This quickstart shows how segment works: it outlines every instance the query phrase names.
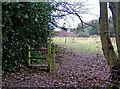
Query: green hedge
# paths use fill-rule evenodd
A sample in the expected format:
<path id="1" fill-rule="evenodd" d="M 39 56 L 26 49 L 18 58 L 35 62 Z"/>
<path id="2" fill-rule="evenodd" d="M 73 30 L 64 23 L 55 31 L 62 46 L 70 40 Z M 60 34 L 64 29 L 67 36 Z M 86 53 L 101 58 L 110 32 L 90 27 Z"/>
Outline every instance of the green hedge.
<path id="1" fill-rule="evenodd" d="M 46 46 L 47 42 L 47 39 L 49 31 L 48 30 L 50 26 L 49 27 L 49 22 L 51 18 L 50 16 L 51 12 L 51 7 L 49 3 L 43 2 L 38 3 L 32 2 L 33 3 L 28 2 L 24 3 L 20 2 L 12 2 L 10 3 L 2 3 L 2 20 L 3 28 L 2 26 L 3 39 L 2 37 L 3 43 L 2 42 L 3 48 L 3 52 L 2 67 L 4 71 L 10 71 L 19 70 L 22 66 L 27 65 L 26 56 L 26 46 L 27 44 L 32 45 Z"/>

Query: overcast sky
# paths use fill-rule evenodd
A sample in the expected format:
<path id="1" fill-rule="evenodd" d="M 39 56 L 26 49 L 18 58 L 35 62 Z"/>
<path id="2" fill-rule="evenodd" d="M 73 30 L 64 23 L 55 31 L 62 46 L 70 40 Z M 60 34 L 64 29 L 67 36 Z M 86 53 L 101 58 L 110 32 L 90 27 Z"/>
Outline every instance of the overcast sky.
<path id="1" fill-rule="evenodd" d="M 88 8 L 88 13 L 80 16 L 84 17 L 83 18 L 82 17 L 83 21 L 88 22 L 91 20 L 98 19 L 99 17 L 99 10 L 100 12 L 99 7 L 99 0 L 87 0 L 87 2 L 85 4 L 85 8 Z M 70 22 L 66 24 L 66 27 L 74 28 L 77 27 L 78 23 L 80 23 L 80 20 L 76 17 L 74 16 L 72 20 L 70 17 L 69 21 Z M 64 22 L 63 18 L 62 20 L 59 21 L 59 25 L 62 26 Z M 73 2 L 77 1 L 76 2 L 81 0 L 64 0 L 67 1 L 75 1 Z M 55 29 L 58 30 L 60 29 Z M 83 1 L 84 0 L 82 0 L 82 1 Z"/>
<path id="2" fill-rule="evenodd" d="M 89 20 L 96 19 L 99 17 L 99 10 L 100 12 L 99 7 L 99 0 L 89 0 L 85 3 L 89 4 L 85 7 L 87 7 L 89 11 L 88 13 L 88 17 L 86 16 L 88 18 L 85 18 L 85 21 Z M 91 14 L 91 15 L 90 16 L 90 14 Z"/>

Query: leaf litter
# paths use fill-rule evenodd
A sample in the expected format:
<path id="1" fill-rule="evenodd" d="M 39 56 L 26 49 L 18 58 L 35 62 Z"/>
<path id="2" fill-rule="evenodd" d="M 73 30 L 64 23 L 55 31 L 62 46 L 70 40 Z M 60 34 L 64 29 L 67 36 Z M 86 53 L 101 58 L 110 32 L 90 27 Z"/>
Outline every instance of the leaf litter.
<path id="1" fill-rule="evenodd" d="M 110 74 L 110 70 L 106 63 L 105 59 L 102 54 L 90 53 L 79 52 L 79 53 L 72 50 L 73 49 L 68 49 L 59 45 L 58 44 L 56 51 L 56 65 L 55 74 L 54 74 L 44 71 L 36 69 L 29 69 L 25 67 L 21 72 L 11 73 L 4 75 L 3 73 L 3 77 L 2 81 L 3 88 L 7 87 L 11 88 L 9 87 L 64 87 L 62 86 L 69 87 L 106 87 L 110 84 L 109 80 Z"/>

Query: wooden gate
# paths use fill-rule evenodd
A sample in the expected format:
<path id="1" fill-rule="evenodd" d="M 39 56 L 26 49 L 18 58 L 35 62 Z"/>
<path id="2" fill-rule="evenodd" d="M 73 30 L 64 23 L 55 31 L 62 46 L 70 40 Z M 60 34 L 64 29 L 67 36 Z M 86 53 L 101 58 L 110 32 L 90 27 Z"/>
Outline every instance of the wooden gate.
<path id="1" fill-rule="evenodd" d="M 43 69 L 49 71 L 53 73 L 55 72 L 55 46 L 53 43 L 52 46 L 50 41 L 48 44 L 48 47 L 46 48 L 44 47 L 40 48 L 36 48 L 32 47 L 29 45 L 27 45 L 27 56 L 28 66 L 31 67 L 40 67 L 38 68 Z M 35 61 L 40 60 L 38 61 L 42 60 L 44 62 L 40 63 L 36 63 L 35 65 L 34 60 L 37 60 Z M 40 54 L 39 58 L 38 56 L 36 56 L 33 55 L 35 51 L 35 54 L 38 53 L 37 55 Z M 42 53 L 44 54 L 41 54 Z"/>

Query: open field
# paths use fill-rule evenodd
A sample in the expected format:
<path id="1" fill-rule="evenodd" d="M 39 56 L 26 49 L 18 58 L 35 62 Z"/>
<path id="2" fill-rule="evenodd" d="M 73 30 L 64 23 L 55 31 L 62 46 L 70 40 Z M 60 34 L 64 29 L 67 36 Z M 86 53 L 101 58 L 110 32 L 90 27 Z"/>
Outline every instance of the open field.
<path id="1" fill-rule="evenodd" d="M 79 51 L 87 53 L 85 52 L 87 52 L 102 53 L 102 49 L 100 37 L 98 36 L 96 37 L 90 37 L 86 38 L 80 37 L 66 37 L 67 40 L 65 44 L 65 37 L 54 37 L 53 40 L 54 43 L 57 44 L 63 45 L 69 48 L 75 49 L 75 51 L 81 52 Z M 113 38 L 111 38 L 113 44 L 115 49 L 116 49 L 115 39 Z"/>

